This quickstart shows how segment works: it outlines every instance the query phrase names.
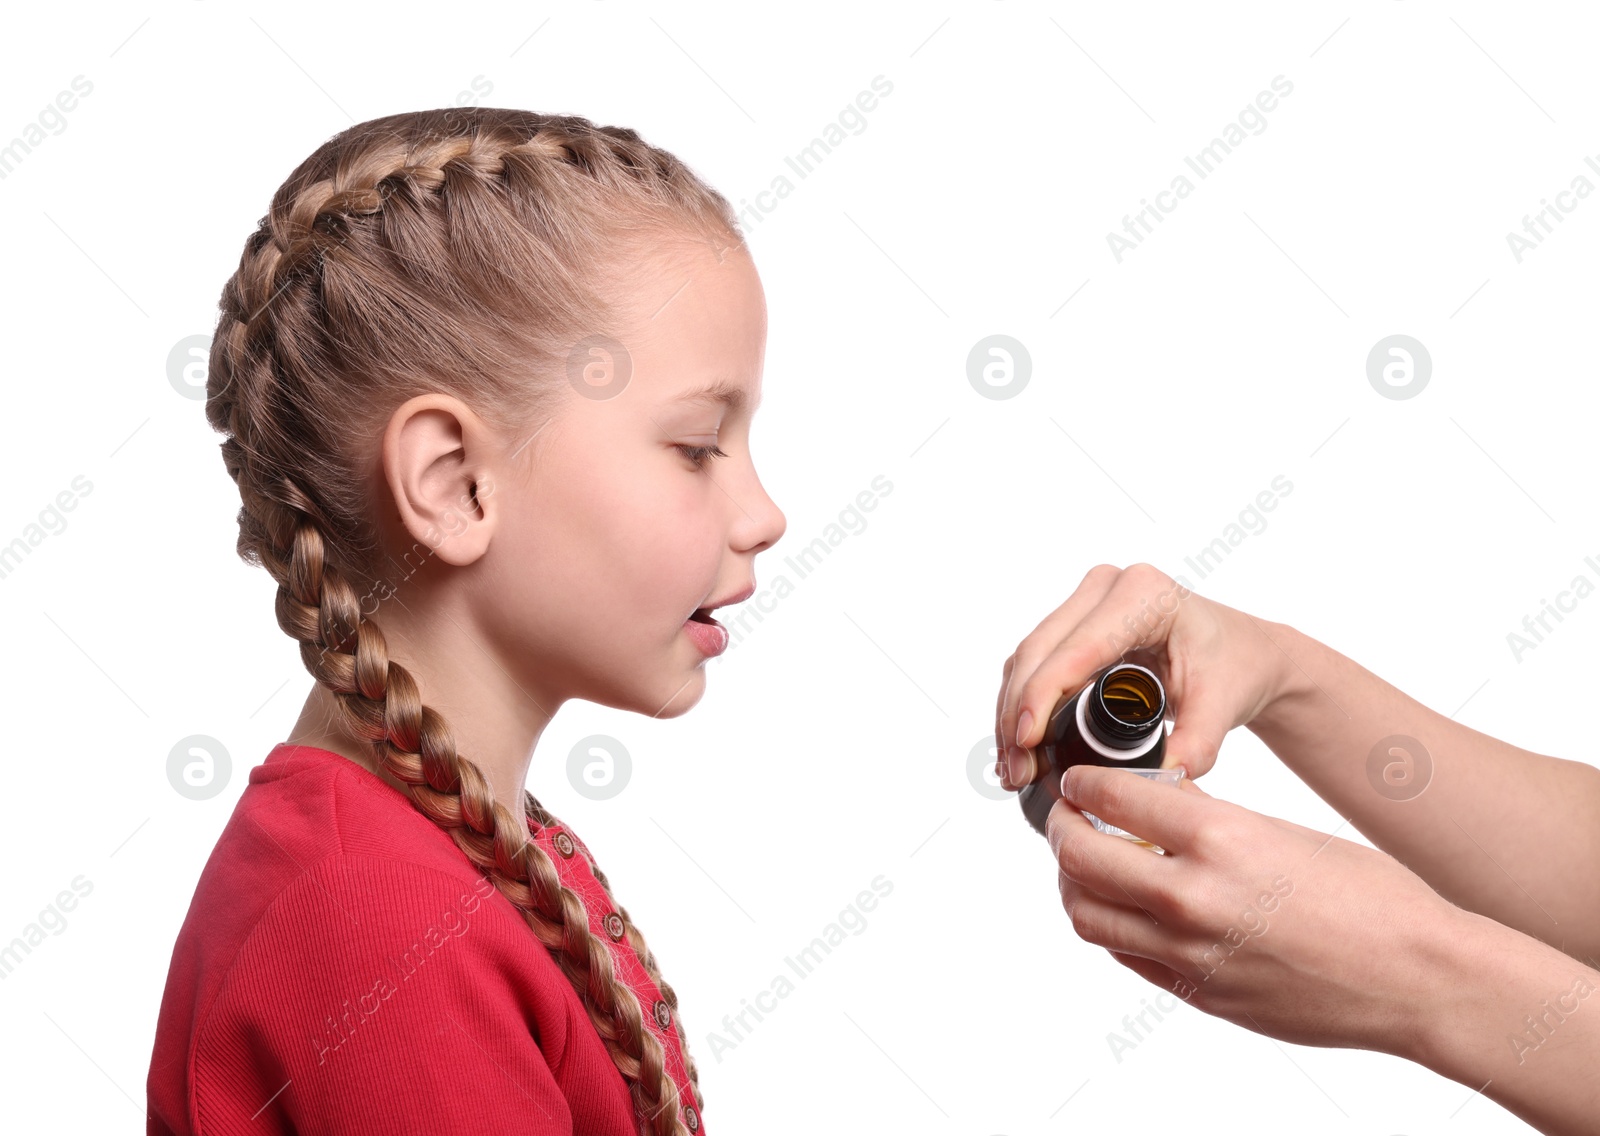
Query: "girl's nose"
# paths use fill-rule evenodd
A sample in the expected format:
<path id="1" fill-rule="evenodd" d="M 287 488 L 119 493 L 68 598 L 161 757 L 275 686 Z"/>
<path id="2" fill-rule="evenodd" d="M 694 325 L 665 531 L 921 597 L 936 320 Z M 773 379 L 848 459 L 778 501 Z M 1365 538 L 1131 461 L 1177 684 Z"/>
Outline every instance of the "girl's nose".
<path id="1" fill-rule="evenodd" d="M 748 538 L 751 542 L 750 551 L 759 552 L 771 547 L 782 537 L 787 527 L 787 521 L 784 514 L 756 478 L 755 485 L 758 508 L 749 510 L 746 516 L 741 516 L 740 522 L 748 527 Z"/>

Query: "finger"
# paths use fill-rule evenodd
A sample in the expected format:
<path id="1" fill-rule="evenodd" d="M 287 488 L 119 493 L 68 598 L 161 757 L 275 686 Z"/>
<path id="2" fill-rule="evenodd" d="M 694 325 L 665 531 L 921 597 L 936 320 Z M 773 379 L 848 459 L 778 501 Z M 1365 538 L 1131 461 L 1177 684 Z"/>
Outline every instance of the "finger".
<path id="1" fill-rule="evenodd" d="M 1006 788 L 1010 788 L 1006 778 L 1006 744 L 1002 730 L 1001 721 L 1016 656 L 1014 654 L 1007 658 L 1003 666 L 1002 680 L 997 697 L 994 732 L 996 760 L 996 776 Z"/>
<path id="2" fill-rule="evenodd" d="M 1170 852 L 1190 849 L 1204 817 L 1209 811 L 1231 806 L 1204 793 L 1173 791 L 1173 787 L 1128 774 L 1125 770 L 1109 767 L 1078 765 L 1068 768 L 1061 781 L 1061 792 L 1066 802 L 1128 832 L 1134 833 Z"/>
<path id="3" fill-rule="evenodd" d="M 1230 708 L 1229 699 L 1221 692 L 1209 691 L 1207 682 L 1189 672 L 1182 690 L 1182 713 L 1174 715 L 1174 725 L 1164 744 L 1163 768 L 1185 767 L 1191 776 L 1208 771 L 1214 765 L 1223 740 L 1235 725 Z"/>
<path id="4" fill-rule="evenodd" d="M 1016 659 L 1015 652 L 1005 660 L 995 711 L 995 733 L 997 744 L 1002 741 L 1001 723 Z"/>
<path id="5" fill-rule="evenodd" d="M 1134 954 L 1110 950 L 1110 954 L 1118 962 L 1147 980 L 1187 1001 L 1195 991 L 1195 984 L 1176 971 L 1157 960 Z"/>
<path id="6" fill-rule="evenodd" d="M 1032 750 L 1010 745 L 1000 723 L 1000 711 L 997 707 L 996 735 L 997 773 L 1004 789 L 1018 790 L 1032 783 L 1044 770 L 1043 762 L 1037 758 Z M 1003 704 L 1011 688 L 1011 680 L 1017 673 L 1015 667 L 1016 655 L 1007 660 L 1005 671 L 1006 680 L 1002 687 L 1000 699 Z"/>
<path id="7" fill-rule="evenodd" d="M 1125 904 L 1141 912 L 1141 917 L 1152 923 L 1158 922 L 1151 908 L 1164 906 L 1163 894 L 1166 875 L 1171 869 L 1165 858 L 1122 837 L 1098 832 L 1071 803 L 1057 800 L 1046 817 L 1046 835 L 1060 873 L 1073 883 L 1112 901 Z"/>
<path id="8" fill-rule="evenodd" d="M 1017 717 L 1020 712 L 1018 700 L 1025 682 L 1035 671 L 1039 665 L 1088 613 L 1097 607 L 1123 572 L 1110 564 L 1100 564 L 1090 569 L 1071 596 L 1037 626 L 1022 642 L 1014 653 L 1014 664 L 1000 714 L 1000 735 L 1005 744 L 1029 744 L 1016 738 Z M 1033 709 L 1033 722 L 1026 734 L 1031 737 L 1037 729 L 1038 722 L 1051 707 L 1046 705 L 1043 710 Z"/>
<path id="9" fill-rule="evenodd" d="M 1085 883 L 1073 879 L 1064 872 L 1058 869 L 1058 892 L 1064 909 L 1069 915 L 1073 904 L 1083 895 L 1091 894 L 1108 902 L 1120 902 L 1132 909 L 1135 907 L 1121 891 L 1114 888 L 1115 896 L 1102 895 Z"/>
<path id="10" fill-rule="evenodd" d="M 1044 722 L 1062 696 L 1076 693 L 1095 673 L 1121 660 L 1148 632 L 1135 616 L 1149 619 L 1150 598 L 1176 587 L 1166 574 L 1147 564 L 1135 564 L 1118 575 L 1096 605 L 1082 617 L 1025 678 L 1014 698 L 1016 715 L 1020 717 L 1025 711 L 1031 715 L 1032 727 L 1016 739 L 1017 744 L 1029 747 L 1044 736 Z M 1014 672 L 1012 686 L 1018 686 Z M 1165 634 L 1164 624 L 1158 633 Z"/>
<path id="11" fill-rule="evenodd" d="M 1021 689 L 1022 682 L 1037 664 L 1110 589 L 1120 571 L 1110 564 L 1101 564 L 1092 569 L 1069 598 L 1036 627 L 1007 661 L 996 721 L 996 745 L 1000 777 L 1004 788 L 1018 790 L 1032 783 L 1045 771 L 1045 764 L 1032 749 L 1015 743 L 1018 712 L 1012 692 Z M 1031 736 L 1033 731 L 1030 719 L 1026 733 Z"/>
<path id="12" fill-rule="evenodd" d="M 1075 933 L 1084 941 L 1118 953 L 1135 955 L 1157 961 L 1172 954 L 1176 946 L 1169 941 L 1169 931 L 1152 920 L 1146 912 L 1123 903 L 1118 903 L 1090 890 L 1072 889 L 1062 901 Z"/>
<path id="13" fill-rule="evenodd" d="M 1330 843 L 1333 838 L 1328 834 L 1296 823 L 1283 818 L 1257 813 L 1256 815 L 1271 823 L 1282 831 L 1309 841 L 1313 847 L 1320 849 Z M 1192 779 L 1185 777 L 1175 784 L 1179 790 L 1210 800 L 1216 800 Z M 1088 809 L 1096 815 L 1101 816 L 1093 809 Z"/>
<path id="14" fill-rule="evenodd" d="M 1283 831 L 1314 841 L 1319 847 L 1329 841 L 1330 835 L 1285 819 L 1264 814 L 1255 814 L 1271 822 Z M 1215 799 L 1191 778 L 1185 777 L 1176 784 L 1179 789 L 1210 799 Z"/>

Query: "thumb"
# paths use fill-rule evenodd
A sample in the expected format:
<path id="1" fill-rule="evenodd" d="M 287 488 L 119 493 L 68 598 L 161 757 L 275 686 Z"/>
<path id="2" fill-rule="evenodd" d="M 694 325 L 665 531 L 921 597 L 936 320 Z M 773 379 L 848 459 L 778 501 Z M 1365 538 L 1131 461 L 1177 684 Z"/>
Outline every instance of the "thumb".
<path id="1" fill-rule="evenodd" d="M 1176 716 L 1173 731 L 1166 740 L 1163 766 L 1169 768 L 1181 765 L 1186 766 L 1189 777 L 1198 777 L 1209 771 L 1215 763 L 1222 742 L 1233 723 L 1214 699 L 1199 705 L 1186 705 L 1181 716 Z"/>

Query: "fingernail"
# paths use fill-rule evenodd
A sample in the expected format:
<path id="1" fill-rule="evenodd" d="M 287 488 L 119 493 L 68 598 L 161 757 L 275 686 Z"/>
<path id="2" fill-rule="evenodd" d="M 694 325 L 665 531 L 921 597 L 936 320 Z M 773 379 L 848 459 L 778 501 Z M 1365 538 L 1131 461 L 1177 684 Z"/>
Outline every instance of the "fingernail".
<path id="1" fill-rule="evenodd" d="M 1013 745 L 1007 751 L 1006 757 L 1007 773 L 1011 788 L 1019 788 L 1029 783 L 1031 771 L 1031 763 L 1025 750 L 1018 746 Z"/>
<path id="2" fill-rule="evenodd" d="M 1034 720 L 1030 709 L 1024 709 L 1019 717 L 1016 730 L 1015 741 L 1021 745 L 1021 739 L 1027 737 Z"/>

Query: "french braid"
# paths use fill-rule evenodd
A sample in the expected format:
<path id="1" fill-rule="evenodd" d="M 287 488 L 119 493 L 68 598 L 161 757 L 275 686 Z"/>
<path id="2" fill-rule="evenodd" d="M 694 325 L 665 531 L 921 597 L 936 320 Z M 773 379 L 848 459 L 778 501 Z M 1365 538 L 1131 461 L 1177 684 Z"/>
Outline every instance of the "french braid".
<path id="1" fill-rule="evenodd" d="M 695 1100 L 680 1101 L 662 1043 L 634 992 L 615 972 L 606 944 L 592 932 L 581 899 L 561 882 L 551 857 L 528 834 L 526 818 L 545 828 L 558 822 L 526 789 L 524 818 L 512 817 L 496 799 L 480 767 L 457 751 L 448 723 L 424 703 L 414 677 L 388 654 L 383 631 L 361 603 L 383 583 L 383 555 L 360 473 L 373 458 L 382 422 L 404 399 L 428 390 L 450 390 L 504 428 L 524 427 L 549 394 L 528 373 L 556 373 L 571 345 L 614 312 L 596 273 L 612 257 L 668 232 L 737 240 L 738 223 L 726 200 L 671 154 L 643 142 L 635 132 L 575 118 L 484 107 L 391 115 L 352 127 L 322 144 L 280 187 L 222 294 L 208 373 L 206 412 L 241 496 L 237 553 L 277 581 L 276 616 L 314 678 L 334 694 L 348 730 L 369 742 L 378 765 L 407 787 L 407 796 L 513 904 L 571 982 L 632 1094 L 643 1134 L 669 1136 L 698 1129 L 699 1085 L 673 990 L 627 911 L 612 899 L 629 943 L 671 1011 Z M 611 898 L 610 883 L 596 865 L 594 875 Z"/>

